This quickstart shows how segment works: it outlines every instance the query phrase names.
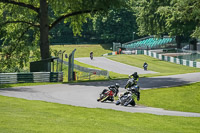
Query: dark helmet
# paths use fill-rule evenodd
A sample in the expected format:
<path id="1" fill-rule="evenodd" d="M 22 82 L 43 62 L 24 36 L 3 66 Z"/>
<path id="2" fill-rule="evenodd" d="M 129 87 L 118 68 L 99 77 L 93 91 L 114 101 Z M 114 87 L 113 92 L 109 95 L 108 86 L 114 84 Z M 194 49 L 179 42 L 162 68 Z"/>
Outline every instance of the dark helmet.
<path id="1" fill-rule="evenodd" d="M 137 71 L 136 73 L 135 71 L 133 75 L 137 75 Z"/>
<path id="2" fill-rule="evenodd" d="M 120 87 L 119 83 L 116 83 L 115 85 L 118 89 Z"/>

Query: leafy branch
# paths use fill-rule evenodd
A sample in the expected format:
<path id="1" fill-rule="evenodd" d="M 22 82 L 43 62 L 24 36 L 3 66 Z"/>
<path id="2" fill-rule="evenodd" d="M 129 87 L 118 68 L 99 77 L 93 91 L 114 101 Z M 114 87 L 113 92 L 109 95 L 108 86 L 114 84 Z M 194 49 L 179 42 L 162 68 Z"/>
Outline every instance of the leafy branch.
<path id="1" fill-rule="evenodd" d="M 17 21 L 7 21 L 3 23 L 0 24 L 0 26 L 12 23 L 22 23 L 26 24 L 39 28 L 40 25 L 38 23 L 37 25 L 33 23 L 24 21 L 19 21 L 21 20 Z"/>
<path id="2" fill-rule="evenodd" d="M 57 19 L 51 24 L 50 23 L 49 30 L 50 30 L 61 21 L 66 18 L 78 15 L 88 13 L 94 12 L 101 11 L 101 9 L 97 10 L 86 10 L 74 12 L 66 14 L 61 16 Z"/>
<path id="3" fill-rule="evenodd" d="M 38 13 L 39 15 L 39 8 L 34 6 L 30 4 L 22 3 L 24 2 L 19 2 L 12 0 L 0 0 L 0 2 L 5 3 L 16 5 L 23 7 L 29 8 L 30 9 Z"/>

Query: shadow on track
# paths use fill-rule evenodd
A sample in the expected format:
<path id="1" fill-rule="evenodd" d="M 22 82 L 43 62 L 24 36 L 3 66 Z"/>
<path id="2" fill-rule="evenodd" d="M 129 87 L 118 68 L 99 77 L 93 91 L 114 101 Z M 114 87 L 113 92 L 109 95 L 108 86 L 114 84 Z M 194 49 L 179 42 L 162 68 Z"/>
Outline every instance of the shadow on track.
<path id="1" fill-rule="evenodd" d="M 191 83 L 190 81 L 183 80 L 179 78 L 162 77 L 155 77 L 151 78 L 140 78 L 138 83 L 141 89 L 147 89 L 158 88 L 162 88 L 174 86 L 178 86 Z M 121 88 L 125 88 L 124 87 L 128 79 L 124 79 L 120 80 L 105 81 L 89 82 L 84 82 L 74 83 L 70 83 L 70 85 L 75 85 L 92 86 L 99 86 L 99 87 L 101 86 L 106 87 L 113 84 L 118 83 L 119 83 Z"/>

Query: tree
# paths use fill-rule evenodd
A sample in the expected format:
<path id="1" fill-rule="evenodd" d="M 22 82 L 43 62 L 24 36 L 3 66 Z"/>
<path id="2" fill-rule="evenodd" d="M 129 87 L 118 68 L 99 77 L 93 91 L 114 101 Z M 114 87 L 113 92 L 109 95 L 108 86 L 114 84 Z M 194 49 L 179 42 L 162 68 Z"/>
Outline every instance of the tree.
<path id="1" fill-rule="evenodd" d="M 116 10 L 114 9 L 109 11 L 107 16 L 96 16 L 94 24 L 95 30 L 102 42 L 107 43 L 119 42 L 124 43 L 130 41 L 132 41 L 133 37 L 133 32 L 137 32 L 136 18 L 133 11 L 129 9 L 124 9 Z"/>
<path id="2" fill-rule="evenodd" d="M 105 14 L 109 9 L 116 8 L 124 7 L 128 6 L 128 0 L 68 0 L 60 0 L 58 1 L 52 0 L 0 0 L 0 28 L 1 36 L 5 42 L 3 44 L 9 46 L 7 51 L 3 51 L 9 56 L 5 57 L 8 59 L 13 57 L 14 52 L 19 51 L 21 49 L 26 47 L 28 43 L 34 44 L 38 44 L 39 41 L 41 58 L 46 59 L 50 57 L 49 42 L 49 31 L 56 25 L 63 20 L 65 23 L 70 22 L 70 26 L 72 29 L 75 35 L 80 33 L 82 29 L 81 27 L 83 23 L 87 22 L 87 18 L 91 18 L 91 14 Z M 33 31 L 32 38 L 34 38 L 33 42 L 28 42 L 27 39 L 30 31 Z M 30 55 L 30 52 L 25 53 Z"/>
<path id="3" fill-rule="evenodd" d="M 97 15 L 96 14 L 92 16 L 92 19 L 87 19 L 87 23 L 84 23 L 82 27 L 83 31 L 81 32 L 81 36 L 73 36 L 73 34 L 70 28 L 69 27 L 69 23 L 65 24 L 62 22 L 60 23 L 53 29 L 51 31 L 52 38 L 50 39 L 51 43 L 72 43 L 82 43 L 80 44 L 89 43 L 94 43 L 111 44 L 114 42 L 119 42 L 124 43 L 132 40 L 133 38 L 133 32 L 137 32 L 137 29 L 136 18 L 133 11 L 131 9 L 127 9 L 123 8 L 124 9 L 113 9 L 109 11 L 108 12 L 106 16 L 102 16 L 101 14 Z M 135 36 L 135 39 L 137 39 L 137 36 Z"/>
<path id="4" fill-rule="evenodd" d="M 167 1 L 159 0 L 146 0 L 140 1 L 136 0 L 137 6 L 133 7 L 137 10 L 137 23 L 139 27 L 140 35 L 156 35 L 160 36 L 164 34 L 167 34 L 171 36 L 176 36 L 177 46 L 179 49 L 180 47 L 181 36 L 183 36 L 200 37 L 199 34 L 199 30 L 200 30 L 199 26 L 200 24 L 199 17 L 200 9 L 199 11 L 200 5 L 200 1 L 198 0 L 165 0 Z"/>

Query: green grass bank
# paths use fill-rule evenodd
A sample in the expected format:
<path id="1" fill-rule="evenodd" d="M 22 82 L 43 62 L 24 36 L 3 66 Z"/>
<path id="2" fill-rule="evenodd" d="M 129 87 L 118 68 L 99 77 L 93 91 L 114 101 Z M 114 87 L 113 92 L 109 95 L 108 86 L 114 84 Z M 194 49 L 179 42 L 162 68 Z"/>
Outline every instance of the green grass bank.
<path id="1" fill-rule="evenodd" d="M 188 67 L 189 66 L 180 65 L 173 63 L 159 60 L 159 59 L 154 58 L 144 55 L 118 55 L 114 56 L 108 56 L 107 58 L 111 59 L 112 60 L 126 64 L 137 67 L 142 68 L 143 68 L 144 61 L 148 63 L 148 70 L 154 71 L 159 73 L 153 74 L 148 74 L 142 75 L 139 77 L 146 77 L 163 76 L 171 75 L 182 74 L 187 73 L 200 72 L 200 68 Z"/>
<path id="2" fill-rule="evenodd" d="M 185 85 L 177 87 L 163 88 L 146 90 L 142 90 L 141 93 L 141 100 L 137 103 L 147 106 L 161 108 L 168 110 L 172 110 L 188 112 L 193 112 L 200 113 L 200 82 L 196 83 L 190 84 L 189 85 Z"/>
<path id="3" fill-rule="evenodd" d="M 124 132 L 131 133 L 135 132 L 146 133 L 153 133 L 157 132 L 168 133 L 196 133 L 200 131 L 200 118 L 181 117 L 169 116 L 162 116 L 147 114 L 134 113 L 130 113 L 105 109 L 95 109 L 79 107 L 39 101 L 31 101 L 22 99 L 0 96 L 0 133 L 33 133 L 37 132 L 46 133 L 58 133 L 62 132 L 71 133 L 103 133 L 101 132 L 113 133 L 111 132 L 118 133 Z"/>

